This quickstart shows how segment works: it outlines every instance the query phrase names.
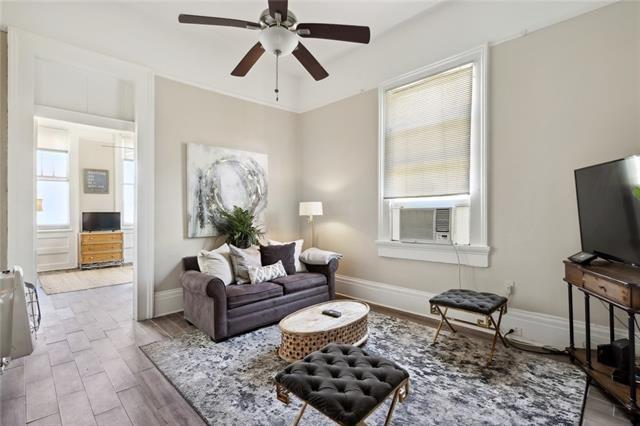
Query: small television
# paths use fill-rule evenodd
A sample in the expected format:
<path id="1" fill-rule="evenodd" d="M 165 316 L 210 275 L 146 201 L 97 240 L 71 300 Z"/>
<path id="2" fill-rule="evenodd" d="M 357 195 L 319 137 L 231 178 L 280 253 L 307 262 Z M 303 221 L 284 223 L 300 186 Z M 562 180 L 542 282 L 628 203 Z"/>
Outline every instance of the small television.
<path id="1" fill-rule="evenodd" d="M 640 266 L 640 155 L 574 170 L 577 196 L 582 250 L 596 255 L 602 258 Z"/>
<path id="2" fill-rule="evenodd" d="M 82 228 L 83 232 L 108 231 L 115 231 L 120 230 L 121 222 L 121 216 L 120 212 L 82 212 Z"/>

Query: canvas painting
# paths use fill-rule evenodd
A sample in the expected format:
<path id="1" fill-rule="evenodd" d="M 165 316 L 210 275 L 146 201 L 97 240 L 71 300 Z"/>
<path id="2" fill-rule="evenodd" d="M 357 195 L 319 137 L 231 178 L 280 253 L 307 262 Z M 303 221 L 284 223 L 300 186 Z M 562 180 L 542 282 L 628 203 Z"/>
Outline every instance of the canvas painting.
<path id="1" fill-rule="evenodd" d="M 219 236 L 218 227 L 221 222 L 220 211 L 230 211 L 236 206 L 250 210 L 257 219 L 258 224 L 264 228 L 268 194 L 267 175 L 267 155 L 263 154 L 199 144 L 191 143 L 187 145 L 187 232 L 189 238 Z"/>

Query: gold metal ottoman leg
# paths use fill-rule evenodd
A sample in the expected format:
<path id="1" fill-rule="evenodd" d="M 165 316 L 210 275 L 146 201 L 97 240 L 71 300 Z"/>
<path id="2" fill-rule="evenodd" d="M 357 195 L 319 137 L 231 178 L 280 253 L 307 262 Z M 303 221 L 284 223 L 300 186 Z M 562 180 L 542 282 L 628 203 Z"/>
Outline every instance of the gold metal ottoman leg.
<path id="1" fill-rule="evenodd" d="M 302 407 L 300 411 L 296 417 L 294 421 L 293 426 L 295 426 L 299 425 L 300 422 L 308 404 L 305 402 Z"/>
<path id="2" fill-rule="evenodd" d="M 392 416 L 397 402 L 399 397 L 399 393 L 400 389 L 397 389 L 394 393 L 394 395 L 388 412 L 385 421 L 384 425 L 386 426 L 390 425 Z"/>
<path id="3" fill-rule="evenodd" d="M 490 321 L 494 327 L 496 331 L 493 337 L 492 345 L 490 353 L 489 358 L 486 365 L 488 367 L 491 365 L 494 354 L 498 336 L 500 333 L 500 326 L 504 310 L 505 309 L 501 308 L 497 324 L 491 315 L 489 315 Z M 500 336 L 502 340 L 502 336 L 500 335 Z"/>
<path id="4" fill-rule="evenodd" d="M 448 313 L 448 309 L 446 306 L 444 312 L 442 312 L 442 311 L 438 305 L 435 305 L 436 309 L 441 316 L 441 319 L 436 331 L 434 338 L 432 343 L 435 344 L 444 323 L 446 323 L 451 330 L 451 331 L 455 333 L 456 331 L 455 329 L 450 323 L 446 317 L 447 311 Z"/>

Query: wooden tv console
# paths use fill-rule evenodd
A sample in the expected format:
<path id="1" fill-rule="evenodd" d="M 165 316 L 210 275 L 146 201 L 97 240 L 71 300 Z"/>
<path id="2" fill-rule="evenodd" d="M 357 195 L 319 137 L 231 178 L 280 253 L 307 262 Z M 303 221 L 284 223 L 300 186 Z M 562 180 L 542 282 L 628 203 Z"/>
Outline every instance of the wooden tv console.
<path id="1" fill-rule="evenodd" d="M 124 260 L 124 244 L 122 231 L 106 231 L 104 232 L 81 232 L 79 235 L 79 250 L 80 268 L 83 269 L 113 265 L 122 264 Z"/>
<path id="2" fill-rule="evenodd" d="M 635 362 L 635 332 L 636 324 L 635 315 L 640 313 L 640 268 L 616 262 L 600 261 L 594 262 L 590 265 L 578 265 L 565 259 L 565 281 L 568 287 L 569 321 L 570 343 L 568 350 L 572 361 L 581 367 L 588 376 L 587 387 L 594 382 L 607 393 L 621 404 L 634 419 L 640 420 L 640 410 L 638 404 L 639 396 L 635 376 L 636 367 Z M 629 344 L 629 374 L 630 386 L 612 380 L 612 374 L 615 368 L 599 363 L 596 358 L 596 350 L 592 349 L 590 323 L 590 301 L 591 297 L 608 303 L 609 311 L 609 326 L 610 342 L 616 341 L 614 322 L 616 309 L 626 313 Z M 573 287 L 584 293 L 585 326 L 586 340 L 584 349 L 575 347 L 574 336 L 573 303 Z"/>

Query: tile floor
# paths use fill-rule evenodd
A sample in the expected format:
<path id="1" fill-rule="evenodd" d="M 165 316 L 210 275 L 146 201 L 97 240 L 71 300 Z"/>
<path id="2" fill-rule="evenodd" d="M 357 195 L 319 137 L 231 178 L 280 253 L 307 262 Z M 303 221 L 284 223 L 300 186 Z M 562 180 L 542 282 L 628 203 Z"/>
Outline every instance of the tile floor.
<path id="1" fill-rule="evenodd" d="M 0 426 L 26 425 L 112 425 L 116 426 L 137 425 L 203 425 L 202 420 L 138 348 L 138 346 L 175 336 L 193 329 L 179 314 L 175 314 L 142 322 L 131 320 L 132 286 L 127 284 L 48 296 L 40 291 L 43 319 L 34 353 L 11 363 L 8 370 L 0 377 Z M 624 412 L 596 388 L 591 386 L 585 413 L 585 425 L 625 425 L 630 423 Z M 396 312 L 375 308 L 383 312 L 405 316 Z M 411 321 L 416 317 L 406 316 Z M 423 320 L 417 321 L 431 325 Z"/>
<path id="2" fill-rule="evenodd" d="M 0 379 L 0 424 L 4 426 L 25 425 L 118 425 L 204 425 L 202 420 L 137 347 L 193 329 L 178 314 L 140 323 L 131 320 L 132 286 L 128 284 L 48 296 L 40 291 L 42 323 L 34 353 L 11 363 Z"/>

